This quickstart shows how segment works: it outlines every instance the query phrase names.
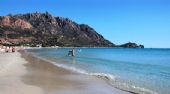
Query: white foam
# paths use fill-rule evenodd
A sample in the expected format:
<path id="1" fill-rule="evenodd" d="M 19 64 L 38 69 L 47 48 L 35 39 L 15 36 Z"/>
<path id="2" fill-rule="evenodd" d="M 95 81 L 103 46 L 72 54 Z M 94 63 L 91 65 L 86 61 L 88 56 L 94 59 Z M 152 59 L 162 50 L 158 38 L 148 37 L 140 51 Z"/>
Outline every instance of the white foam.
<path id="1" fill-rule="evenodd" d="M 112 85 L 117 88 L 127 91 L 129 91 L 141 94 L 158 94 L 158 93 L 148 89 L 140 87 L 130 84 L 123 82 L 121 82 L 116 80 L 112 82 L 111 81 L 111 85 Z"/>
<path id="2" fill-rule="evenodd" d="M 110 74 L 104 73 L 88 73 L 87 71 L 80 69 L 77 68 L 73 66 L 68 66 L 64 64 L 59 64 L 55 62 L 52 62 L 53 64 L 59 67 L 69 70 L 79 73 L 87 75 L 95 76 L 106 80 L 110 82 L 111 82 L 111 84 L 112 86 L 117 88 L 120 89 L 127 91 L 133 92 L 141 94 L 158 94 L 158 93 L 151 90 L 135 86 L 136 85 L 129 85 L 131 84 L 121 82 L 116 79 L 116 77 Z"/>
<path id="3" fill-rule="evenodd" d="M 101 77 L 108 80 L 115 80 L 115 76 L 111 75 L 112 74 L 100 73 L 89 73 L 89 75 L 91 75 Z"/>
<path id="4" fill-rule="evenodd" d="M 84 70 L 80 69 L 78 69 L 75 67 L 71 67 L 63 64 L 59 64 L 55 62 L 51 62 L 58 67 L 59 67 L 72 71 L 79 73 L 85 74 L 89 74 Z"/>
<path id="5" fill-rule="evenodd" d="M 114 80 L 115 78 L 113 75 L 104 73 L 89 73 L 86 71 L 81 69 L 75 68 L 77 67 L 72 67 L 62 64 L 56 64 L 54 61 L 53 64 L 59 67 L 70 70 L 75 72 L 80 73 L 87 75 L 95 76 L 107 79 L 108 80 Z"/>

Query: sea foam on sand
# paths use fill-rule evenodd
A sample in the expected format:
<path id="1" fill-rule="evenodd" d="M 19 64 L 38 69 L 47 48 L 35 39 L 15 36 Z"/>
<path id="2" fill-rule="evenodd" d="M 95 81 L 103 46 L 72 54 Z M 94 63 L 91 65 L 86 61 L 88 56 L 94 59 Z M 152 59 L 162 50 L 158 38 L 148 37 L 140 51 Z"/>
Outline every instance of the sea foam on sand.
<path id="1" fill-rule="evenodd" d="M 17 52 L 15 53 L 7 53 L 0 51 L 0 94 L 43 94 L 43 91 L 38 87 L 33 86 L 24 84 L 22 81 L 21 77 L 27 72 L 24 66 L 25 63 L 27 63 L 22 57 L 21 59 L 21 54 Z"/>

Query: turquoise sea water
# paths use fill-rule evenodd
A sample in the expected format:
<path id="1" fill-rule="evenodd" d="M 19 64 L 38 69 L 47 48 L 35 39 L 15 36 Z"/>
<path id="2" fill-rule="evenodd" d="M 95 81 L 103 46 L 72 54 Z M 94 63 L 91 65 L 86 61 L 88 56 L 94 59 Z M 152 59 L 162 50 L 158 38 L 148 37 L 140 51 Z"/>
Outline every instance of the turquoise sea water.
<path id="1" fill-rule="evenodd" d="M 92 75 L 96 76 L 101 77 L 110 82 L 111 85 L 117 88 L 142 94 L 170 94 L 170 49 L 133 49 L 111 48 L 76 48 L 76 57 L 71 57 L 66 55 L 70 49 L 68 48 L 42 48 L 40 49 L 30 49 L 29 51 L 42 58 L 52 61 L 52 63 L 56 65 L 57 66 L 61 67 L 81 73 L 85 74 L 86 75 Z"/>

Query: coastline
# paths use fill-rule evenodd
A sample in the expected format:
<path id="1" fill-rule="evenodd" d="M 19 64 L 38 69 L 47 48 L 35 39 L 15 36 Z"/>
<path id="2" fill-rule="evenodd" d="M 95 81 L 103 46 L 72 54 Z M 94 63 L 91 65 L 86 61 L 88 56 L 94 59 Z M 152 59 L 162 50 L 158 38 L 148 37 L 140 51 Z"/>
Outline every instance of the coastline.
<path id="1" fill-rule="evenodd" d="M 129 92 L 127 92 L 114 88 L 107 83 L 107 82 L 102 79 L 97 78 L 97 77 L 85 75 L 73 72 L 56 66 L 51 63 L 40 59 L 34 56 L 29 53 L 25 52 L 21 51 L 23 52 L 19 52 L 22 54 L 22 58 L 23 58 L 30 63 L 25 64 L 26 69 L 28 70 L 28 74 L 25 75 L 21 78 L 23 78 L 23 82 L 27 84 L 39 87 L 44 90 L 44 93 L 47 94 L 93 94 L 129 94 Z"/>

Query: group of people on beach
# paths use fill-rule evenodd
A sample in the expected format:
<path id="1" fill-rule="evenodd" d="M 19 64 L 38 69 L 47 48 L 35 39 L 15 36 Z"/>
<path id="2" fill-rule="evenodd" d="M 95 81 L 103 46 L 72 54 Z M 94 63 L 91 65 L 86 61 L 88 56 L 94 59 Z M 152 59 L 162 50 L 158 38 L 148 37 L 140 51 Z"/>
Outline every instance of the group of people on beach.
<path id="1" fill-rule="evenodd" d="M 7 53 L 12 52 L 13 54 L 16 50 L 16 47 L 14 46 L 1 46 L 0 49 L 6 52 Z"/>
<path id="2" fill-rule="evenodd" d="M 11 52 L 15 52 L 15 47 L 14 46 L 10 47 L 12 46 L 8 46 L 5 48 L 5 52 L 8 52 L 6 53 Z"/>

